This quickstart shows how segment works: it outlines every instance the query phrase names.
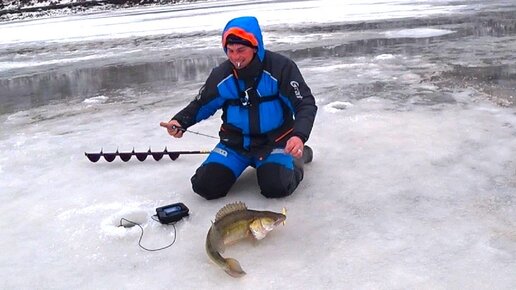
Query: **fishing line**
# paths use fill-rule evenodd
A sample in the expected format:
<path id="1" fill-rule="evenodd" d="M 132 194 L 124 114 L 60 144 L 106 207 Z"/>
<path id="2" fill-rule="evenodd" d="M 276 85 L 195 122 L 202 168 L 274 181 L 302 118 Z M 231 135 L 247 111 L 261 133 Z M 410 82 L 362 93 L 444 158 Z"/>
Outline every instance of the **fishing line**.
<path id="1" fill-rule="evenodd" d="M 195 131 L 193 131 L 180 127 L 174 126 L 171 128 L 176 129 L 185 132 L 187 132 L 198 135 L 214 139 L 219 139 L 221 138 L 211 135 L 210 135 L 203 133 Z M 228 139 L 222 139 L 222 141 L 228 141 Z"/>
<path id="2" fill-rule="evenodd" d="M 153 249 L 149 249 L 143 246 L 141 243 L 144 234 L 144 230 L 142 226 L 138 223 L 132 221 L 125 218 L 121 218 L 120 220 L 120 224 L 119 226 L 127 227 L 122 224 L 122 221 L 125 221 L 129 223 L 137 226 L 140 228 L 141 232 L 138 243 L 139 247 L 143 249 L 151 252 L 158 251 L 166 249 L 170 247 L 175 243 L 176 239 L 176 232 L 177 234 L 176 228 L 174 223 L 169 223 L 173 226 L 174 230 L 174 238 L 172 242 L 166 246 L 159 248 Z M 159 220 L 155 219 L 156 215 L 155 215 L 151 217 L 153 218 L 152 219 L 159 222 Z"/>

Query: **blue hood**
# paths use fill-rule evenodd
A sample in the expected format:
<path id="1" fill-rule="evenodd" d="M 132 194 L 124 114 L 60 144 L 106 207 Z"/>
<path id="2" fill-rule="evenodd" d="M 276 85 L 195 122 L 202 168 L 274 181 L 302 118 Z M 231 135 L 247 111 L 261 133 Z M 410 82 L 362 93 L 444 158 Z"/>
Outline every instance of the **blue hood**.
<path id="1" fill-rule="evenodd" d="M 243 16 L 245 17 L 240 17 L 232 19 L 226 25 L 223 31 L 222 36 L 222 41 L 224 52 L 227 53 L 227 50 L 225 46 L 225 40 L 226 32 L 233 29 L 239 29 L 244 31 L 252 37 L 253 37 L 257 43 L 257 54 L 260 60 L 263 61 L 265 54 L 265 50 L 263 42 L 261 29 L 259 25 L 258 21 L 255 17 L 251 16 Z"/>

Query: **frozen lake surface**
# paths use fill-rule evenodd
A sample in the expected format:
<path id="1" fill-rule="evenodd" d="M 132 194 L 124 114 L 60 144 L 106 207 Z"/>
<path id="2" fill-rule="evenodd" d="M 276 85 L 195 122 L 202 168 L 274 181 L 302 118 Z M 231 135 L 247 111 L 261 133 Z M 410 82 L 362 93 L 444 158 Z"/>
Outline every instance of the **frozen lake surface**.
<path id="1" fill-rule="evenodd" d="M 211 1 L 171 6 L 148 7 L 0 23 L 0 208 L 3 212 L 0 265 L 5 277 L 0 283 L 2 289 L 348 289 L 513 289 L 516 284 L 516 133 L 515 91 L 516 5 L 513 1 L 359 1 Z M 254 14 L 263 26 L 266 47 L 294 58 L 316 97 L 319 111 L 309 144 L 314 148 L 315 161 L 305 167 L 305 179 L 293 196 L 278 201 L 261 197 L 253 170 L 246 171 L 226 198 L 207 202 L 192 192 L 189 179 L 205 155 L 182 156 L 175 160 L 122 161 L 89 163 L 83 152 L 147 150 L 150 146 L 155 150 L 210 150 L 217 141 L 188 133 L 180 140 L 171 139 L 160 126 L 193 98 L 214 65 L 225 59 L 220 44 L 220 31 L 231 17 Z M 242 243 L 229 248 L 224 255 L 238 259 L 248 275 L 234 280 L 210 262 L 204 251 L 204 239 L 217 211 L 227 203 L 243 200 L 252 209 L 280 211 L 282 207 L 288 208 L 287 223 L 258 243 Z M 144 246 L 156 249 L 174 240 L 174 229 L 151 220 L 156 207 L 180 201 L 190 208 L 191 216 L 177 224 L 176 243 L 169 249 L 149 253 L 138 248 L 139 228 L 117 227 L 122 216 L 140 223 L 145 228 Z M 220 123 L 218 115 L 190 129 L 216 136 Z"/>

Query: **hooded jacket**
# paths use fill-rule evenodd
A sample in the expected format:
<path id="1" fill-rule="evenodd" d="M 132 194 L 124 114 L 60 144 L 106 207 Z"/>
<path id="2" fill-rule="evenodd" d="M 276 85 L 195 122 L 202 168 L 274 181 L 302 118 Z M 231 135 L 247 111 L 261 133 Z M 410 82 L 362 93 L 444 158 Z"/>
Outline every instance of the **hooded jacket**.
<path id="1" fill-rule="evenodd" d="M 248 66 L 237 71 L 228 59 L 213 69 L 197 97 L 186 107 L 173 117 L 185 129 L 211 116 L 219 109 L 223 110 L 222 119 L 223 123 L 219 134 L 222 143 L 242 153 L 260 157 L 267 155 L 275 148 L 280 148 L 285 146 L 287 140 L 292 136 L 299 136 L 304 143 L 308 140 L 313 126 L 317 109 L 313 95 L 304 80 L 296 64 L 288 58 L 279 54 L 266 50 L 264 46 L 260 27 L 255 17 L 241 17 L 230 20 L 222 32 L 222 45 L 226 53 L 226 39 L 228 35 L 233 34 L 249 41 L 256 47 L 257 51 L 253 60 Z"/>

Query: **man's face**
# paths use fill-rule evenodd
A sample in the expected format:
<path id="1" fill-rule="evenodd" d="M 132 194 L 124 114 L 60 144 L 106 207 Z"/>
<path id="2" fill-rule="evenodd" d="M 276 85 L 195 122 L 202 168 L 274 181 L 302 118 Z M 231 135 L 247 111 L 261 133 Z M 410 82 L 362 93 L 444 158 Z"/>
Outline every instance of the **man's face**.
<path id="1" fill-rule="evenodd" d="M 245 68 L 252 60 L 256 49 L 246 46 L 242 44 L 228 44 L 226 48 L 227 48 L 227 54 L 229 61 L 233 64 L 235 68 L 240 69 Z"/>

